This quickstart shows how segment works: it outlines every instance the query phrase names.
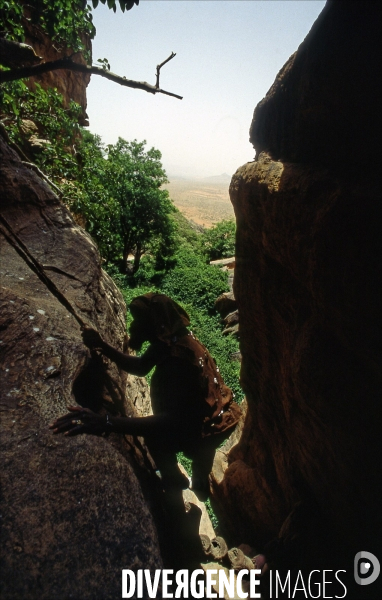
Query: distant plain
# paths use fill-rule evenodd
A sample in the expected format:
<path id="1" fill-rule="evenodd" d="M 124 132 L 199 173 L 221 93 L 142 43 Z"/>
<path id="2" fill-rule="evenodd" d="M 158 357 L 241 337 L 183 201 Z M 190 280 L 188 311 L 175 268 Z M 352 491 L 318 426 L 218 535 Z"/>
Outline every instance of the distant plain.
<path id="1" fill-rule="evenodd" d="M 234 213 L 232 205 L 229 198 L 229 192 L 230 176 L 225 175 L 217 177 L 213 177 L 204 179 L 187 179 L 173 178 L 169 177 L 171 182 L 162 186 L 169 191 L 170 197 L 181 213 L 188 219 L 199 225 L 209 228 L 221 220 L 234 218 Z"/>

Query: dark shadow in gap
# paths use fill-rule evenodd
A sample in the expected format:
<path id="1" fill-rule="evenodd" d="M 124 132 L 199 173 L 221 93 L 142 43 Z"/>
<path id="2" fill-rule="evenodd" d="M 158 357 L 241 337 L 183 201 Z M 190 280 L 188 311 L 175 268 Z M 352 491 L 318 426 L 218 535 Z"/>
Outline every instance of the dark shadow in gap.
<path id="1" fill-rule="evenodd" d="M 106 373 L 103 361 L 102 356 L 93 351 L 91 357 L 87 359 L 87 361 L 84 367 L 76 378 L 73 384 L 72 391 L 76 401 L 79 405 L 97 412 L 103 407 L 103 392 Z"/>

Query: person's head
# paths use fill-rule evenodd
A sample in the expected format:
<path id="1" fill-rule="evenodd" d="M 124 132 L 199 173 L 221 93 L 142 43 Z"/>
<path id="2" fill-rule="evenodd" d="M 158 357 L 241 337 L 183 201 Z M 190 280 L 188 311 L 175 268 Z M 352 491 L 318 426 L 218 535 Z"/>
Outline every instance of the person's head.
<path id="1" fill-rule="evenodd" d="M 133 321 L 130 326 L 130 335 L 129 346 L 136 351 L 140 349 L 144 341 L 152 342 L 158 339 L 170 344 L 174 336 L 186 335 L 187 331 L 186 327 L 191 323 L 185 310 L 169 297 L 163 294 L 150 293 L 134 298 L 128 307 L 133 317 Z"/>
<path id="2" fill-rule="evenodd" d="M 155 340 L 155 331 L 149 315 L 149 311 L 140 305 L 140 303 L 135 303 L 136 300 L 140 300 L 141 297 L 136 297 L 129 306 L 129 309 L 133 317 L 133 320 L 130 325 L 129 330 L 129 347 L 134 350 L 140 350 L 140 349 L 145 341 L 151 342 Z"/>

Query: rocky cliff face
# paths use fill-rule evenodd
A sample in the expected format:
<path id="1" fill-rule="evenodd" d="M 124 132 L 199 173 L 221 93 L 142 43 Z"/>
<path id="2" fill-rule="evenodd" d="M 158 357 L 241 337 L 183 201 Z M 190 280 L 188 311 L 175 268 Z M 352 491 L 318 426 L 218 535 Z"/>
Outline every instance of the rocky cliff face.
<path id="1" fill-rule="evenodd" d="M 125 335 L 125 306 L 121 295 L 109 277 L 101 270 L 99 253 L 90 237 L 74 223 L 69 213 L 45 183 L 22 163 L 0 136 L 1 242 L 1 319 L 0 330 L 2 431 L 1 438 L 2 466 L 1 518 L 2 522 L 1 566 L 1 596 L 4 600 L 24 597 L 32 599 L 113 599 L 121 595 L 121 568 L 162 568 L 155 526 L 133 470 L 129 454 L 120 437 L 80 436 L 76 439 L 53 436 L 47 425 L 52 419 L 66 412 L 67 405 L 76 402 L 102 411 L 105 407 L 116 414 L 135 414 L 135 404 L 142 404 L 142 395 L 135 385 L 135 378 L 127 378 L 113 365 L 89 354 L 81 341 L 80 325 L 30 267 L 21 249 L 25 247 L 64 294 L 82 320 L 98 329 L 104 338 L 122 349 Z"/>
<path id="2" fill-rule="evenodd" d="M 377 164 L 379 156 L 378 34 L 378 5 L 374 2 L 329 2 L 305 40 L 284 67 L 264 100 L 256 107 L 250 135 L 257 152 L 256 160 L 241 167 L 232 178 L 230 193 L 237 219 L 237 242 L 234 290 L 240 314 L 242 365 L 242 384 L 248 400 L 248 412 L 241 441 L 231 452 L 225 478 L 215 489 L 220 502 L 224 503 L 233 534 L 254 545 L 263 544 L 280 535 L 277 543 L 272 545 L 276 562 L 289 568 L 307 566 L 317 568 L 332 556 L 332 568 L 347 568 L 351 574 L 354 555 L 364 547 L 378 555 L 380 481 L 378 475 L 380 408 L 378 325 L 378 286 L 380 281 L 379 244 L 380 203 Z M 282 523 L 293 512 L 280 534 Z"/>
<path id="3" fill-rule="evenodd" d="M 77 103 L 82 107 L 82 113 L 80 120 L 80 125 L 88 125 L 86 90 L 90 80 L 90 76 L 82 73 L 78 73 L 67 70 L 59 69 L 42 74 L 37 77 L 30 77 L 26 84 L 32 88 L 37 81 L 44 89 L 51 88 L 56 88 L 59 93 L 62 94 L 65 106 L 69 105 L 70 99 Z M 25 34 L 25 43 L 31 46 L 39 57 L 43 58 L 43 62 L 54 61 L 71 55 L 73 51 L 69 48 L 58 46 L 37 26 L 30 21 L 28 11 L 33 11 L 33 7 L 24 2 L 26 5 L 26 16 L 23 23 Z M 91 54 L 91 41 L 83 34 L 82 41 L 86 50 Z M 86 64 L 85 59 L 81 53 L 74 55 L 72 60 L 81 64 Z"/>

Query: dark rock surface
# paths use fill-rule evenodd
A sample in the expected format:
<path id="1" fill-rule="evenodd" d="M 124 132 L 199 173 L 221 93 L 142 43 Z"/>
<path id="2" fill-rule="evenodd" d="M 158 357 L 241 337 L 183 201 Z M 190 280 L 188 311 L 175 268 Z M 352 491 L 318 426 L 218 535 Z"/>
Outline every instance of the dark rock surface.
<path id="1" fill-rule="evenodd" d="M 257 151 L 257 160 L 240 168 L 233 177 L 230 192 L 237 219 L 237 240 L 234 291 L 240 315 L 240 334 L 242 358 L 242 384 L 249 405 L 241 442 L 231 451 L 225 477 L 216 488 L 217 499 L 231 525 L 232 537 L 259 547 L 276 536 L 288 515 L 299 505 L 298 531 L 288 534 L 288 539 L 300 536 L 297 554 L 285 545 L 283 566 L 345 568 L 352 574 L 354 554 L 364 548 L 380 557 L 380 491 L 380 347 L 379 343 L 380 225 L 380 191 L 376 137 L 380 102 L 376 26 L 380 7 L 374 2 L 329 2 L 302 45 L 278 76 L 268 95 L 256 108 L 250 134 Z M 376 597 L 371 584 L 347 597 Z"/>
<path id="2" fill-rule="evenodd" d="M 266 151 L 276 160 L 324 165 L 347 177 L 351 170 L 366 168 L 368 172 L 379 165 L 380 125 L 380 3 L 373 0 L 368 2 L 329 0 L 304 41 L 279 72 L 274 83 L 263 100 L 256 106 L 250 131 L 250 140 L 257 151 Z"/>
<path id="3" fill-rule="evenodd" d="M 237 308 L 237 303 L 234 294 L 231 290 L 231 292 L 226 292 L 222 294 L 216 299 L 215 304 L 215 309 L 219 312 L 220 316 L 225 317 L 229 313 L 235 311 Z"/>
<path id="4" fill-rule="evenodd" d="M 7 600 L 19 598 L 105 600 L 121 597 L 121 568 L 162 568 L 155 527 L 121 437 L 80 436 L 73 438 L 55 437 L 47 427 L 52 419 L 66 412 L 67 405 L 77 402 L 97 410 L 107 409 L 117 414 L 134 414 L 147 403 L 142 396 L 142 386 L 107 362 L 91 356 L 83 344 L 79 324 L 29 267 L 0 231 L 1 251 L 1 322 L 0 327 L 2 432 L 1 437 L 2 476 L 1 514 L 2 528 L 1 551 L 1 599 Z M 74 223 L 69 213 L 50 189 L 34 172 L 25 167 L 0 136 L 0 166 L 1 214 L 69 301 L 83 320 L 99 330 L 105 339 L 122 349 L 125 335 L 125 306 L 121 295 L 109 277 L 101 270 L 99 253 L 90 237 Z"/>

